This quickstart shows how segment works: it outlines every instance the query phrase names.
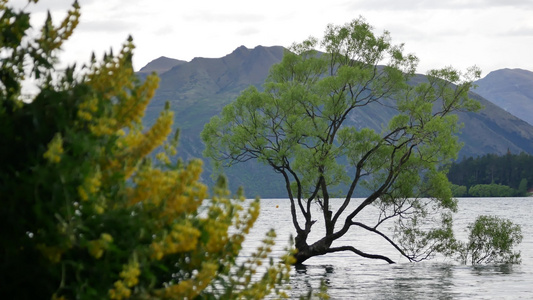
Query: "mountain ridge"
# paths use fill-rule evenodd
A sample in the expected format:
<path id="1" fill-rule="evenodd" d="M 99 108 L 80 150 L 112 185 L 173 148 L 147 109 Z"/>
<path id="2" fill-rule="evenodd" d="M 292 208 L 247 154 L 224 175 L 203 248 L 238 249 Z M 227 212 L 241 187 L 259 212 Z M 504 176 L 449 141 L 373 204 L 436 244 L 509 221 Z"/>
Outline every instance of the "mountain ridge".
<path id="1" fill-rule="evenodd" d="M 478 86 L 474 91 L 488 100 L 514 115 L 533 125 L 533 72 L 524 69 L 514 68 L 515 69 L 506 68 L 493 71 L 483 78 L 474 83 Z"/>
<path id="2" fill-rule="evenodd" d="M 158 74 L 161 74 L 169 70 L 175 66 L 182 64 L 187 63 L 187 61 L 180 60 L 163 56 L 153 60 L 139 70 L 137 73 L 142 74 L 146 74 L 150 73 L 155 72 Z"/>
<path id="3" fill-rule="evenodd" d="M 181 129 L 179 155 L 186 160 L 196 158 L 203 159 L 202 154 L 204 146 L 200 139 L 200 132 L 211 117 L 219 113 L 225 105 L 236 99 L 242 90 L 252 85 L 261 89 L 271 66 L 281 60 L 286 49 L 280 46 L 258 46 L 252 49 L 241 46 L 221 58 L 195 58 L 189 62 L 177 64 L 161 74 L 160 86 L 146 112 L 145 122 L 149 124 L 158 116 L 166 101 L 170 102 L 171 108 L 175 113 L 175 127 Z M 458 113 L 460 121 L 465 123 L 459 138 L 465 145 L 459 154 L 459 158 L 494 153 L 503 154 L 510 150 L 514 153 L 525 152 L 533 154 L 533 127 L 475 93 L 470 94 L 484 105 L 485 109 L 478 113 Z M 283 183 L 272 170 L 256 162 L 246 162 L 225 170 L 229 180 L 231 190 L 235 190 L 239 186 L 246 186 L 248 196 L 283 197 Z M 364 107 L 351 119 L 352 124 L 362 127 L 369 127 L 379 130 L 381 125 L 389 119 L 393 113 L 382 107 Z M 213 172 L 209 161 L 204 160 L 204 173 L 201 179 L 210 186 L 214 181 L 208 176 Z M 415 80 L 423 80 L 424 75 L 417 75 Z"/>

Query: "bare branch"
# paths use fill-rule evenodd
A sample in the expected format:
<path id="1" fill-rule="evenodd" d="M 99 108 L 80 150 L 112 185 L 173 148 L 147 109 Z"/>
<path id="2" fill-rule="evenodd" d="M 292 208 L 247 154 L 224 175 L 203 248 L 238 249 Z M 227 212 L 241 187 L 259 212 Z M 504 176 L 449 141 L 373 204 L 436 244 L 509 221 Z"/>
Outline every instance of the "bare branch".
<path id="1" fill-rule="evenodd" d="M 286 174 L 285 170 L 279 167 L 273 167 L 282 174 L 283 174 L 285 181 L 287 190 L 291 204 L 291 212 L 293 224 L 298 233 L 302 231 L 302 229 L 298 222 L 295 203 L 290 186 L 290 180 L 287 173 Z M 304 216 L 306 216 L 305 211 L 303 211 Z"/>
<path id="2" fill-rule="evenodd" d="M 411 256 L 407 255 L 398 245 L 387 236 L 378 230 L 374 228 L 368 226 L 362 223 L 358 222 L 353 222 L 352 224 L 360 227 L 377 234 L 382 237 L 400 252 L 401 255 L 405 257 L 410 261 L 412 261 L 413 260 Z"/>
<path id="3" fill-rule="evenodd" d="M 387 257 L 382 255 L 370 254 L 363 252 L 357 249 L 352 246 L 342 246 L 340 247 L 334 247 L 330 248 L 325 252 L 328 253 L 332 253 L 346 251 L 350 251 L 358 255 L 366 258 L 375 259 L 380 259 L 385 261 L 389 263 L 390 264 L 394 264 L 395 262 L 391 260 L 391 259 Z"/>

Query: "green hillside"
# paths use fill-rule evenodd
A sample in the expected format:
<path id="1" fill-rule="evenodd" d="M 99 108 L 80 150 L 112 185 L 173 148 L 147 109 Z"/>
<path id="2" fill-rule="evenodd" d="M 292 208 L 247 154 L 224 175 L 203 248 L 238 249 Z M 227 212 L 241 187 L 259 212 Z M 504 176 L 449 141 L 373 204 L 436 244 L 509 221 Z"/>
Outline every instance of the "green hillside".
<path id="1" fill-rule="evenodd" d="M 172 108 L 175 112 L 175 127 L 181 128 L 181 135 L 179 153 L 184 159 L 201 158 L 204 147 L 200 139 L 200 132 L 211 117 L 219 113 L 225 105 L 234 100 L 242 90 L 251 85 L 261 88 L 271 66 L 281 60 L 285 49 L 279 46 L 269 47 L 258 46 L 252 49 L 241 46 L 226 56 L 219 58 L 196 58 L 188 62 L 173 60 L 166 60 L 171 66 L 165 71 L 159 73 L 161 79 L 160 86 L 147 110 L 145 121 L 151 124 L 162 109 L 166 101 L 170 102 Z M 514 153 L 533 153 L 533 127 L 478 95 L 471 94 L 486 107 L 479 113 L 460 113 L 459 118 L 465 124 L 459 139 L 465 144 L 458 157 L 480 156 L 487 153 L 504 154 L 508 150 Z M 284 190 L 280 177 L 270 169 L 254 162 L 248 162 L 226 169 L 231 189 L 235 191 L 238 186 L 244 186 L 247 197 L 259 195 L 263 197 L 285 197 Z M 365 106 L 350 116 L 349 122 L 359 127 L 368 127 L 379 130 L 395 113 L 386 103 Z M 210 176 L 211 170 L 209 162 L 205 161 L 203 180 L 208 184 L 212 183 Z M 165 66 L 157 60 L 157 70 L 164 70 Z M 414 82 L 425 80 L 423 75 L 413 78 Z M 149 64 L 143 70 L 156 69 L 156 67 Z"/>

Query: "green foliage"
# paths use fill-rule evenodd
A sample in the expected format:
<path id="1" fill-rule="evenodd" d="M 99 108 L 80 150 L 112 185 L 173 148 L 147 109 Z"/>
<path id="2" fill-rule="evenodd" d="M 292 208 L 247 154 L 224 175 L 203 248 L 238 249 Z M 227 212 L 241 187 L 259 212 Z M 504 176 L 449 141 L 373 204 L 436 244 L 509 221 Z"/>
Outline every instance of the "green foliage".
<path id="1" fill-rule="evenodd" d="M 521 227 L 512 223 L 510 220 L 504 219 L 494 216 L 479 216 L 474 223 L 469 225 L 469 239 L 467 243 L 459 243 L 457 249 L 458 256 L 463 263 L 479 264 L 486 263 L 505 263 L 516 264 L 520 263 L 520 252 L 513 251 L 514 247 L 521 242 L 522 238 Z"/>
<path id="2" fill-rule="evenodd" d="M 455 197 L 465 197 L 468 195 L 466 186 L 462 186 L 453 184 L 451 186 L 452 195 Z"/>
<path id="3" fill-rule="evenodd" d="M 468 190 L 466 186 L 452 184 L 451 189 L 454 197 L 522 197 L 527 195 L 527 179 L 523 178 L 521 181 L 518 189 L 514 189 L 510 187 L 505 185 L 492 183 L 493 184 L 477 184 L 470 187 Z"/>
<path id="4" fill-rule="evenodd" d="M 519 195 L 518 191 L 514 189 L 504 185 L 498 184 L 481 184 L 475 185 L 470 187 L 468 191 L 468 195 L 472 197 L 511 197 Z"/>
<path id="5" fill-rule="evenodd" d="M 525 196 L 524 190 L 530 189 L 533 181 L 533 156 L 526 153 L 514 154 L 508 153 L 501 156 L 494 154 L 489 154 L 475 158 L 471 157 L 462 159 L 461 161 L 452 163 L 449 168 L 448 177 L 452 183 L 465 186 L 469 188 L 475 185 L 484 184 L 499 184 L 507 186 L 520 191 L 519 196 Z M 519 189 L 521 183 L 523 184 L 525 179 L 526 186 Z"/>
<path id="6" fill-rule="evenodd" d="M 56 27 L 49 16 L 39 34 L 29 34 L 29 13 L 13 11 L 4 0 L 0 0 L 0 81 L 0 198 L 2 202 L 0 213 L 1 240 L 0 255 L 0 282 L 2 293 L 16 299 L 127 299 L 243 298 L 256 299 L 271 293 L 283 294 L 283 283 L 288 279 L 289 265 L 284 261 L 267 260 L 275 237 L 274 231 L 268 233 L 261 247 L 243 261 L 238 261 L 242 243 L 259 215 L 259 201 L 244 206 L 242 196 L 230 196 L 225 180 L 221 179 L 211 195 L 199 180 L 202 169 L 202 161 L 172 162 L 171 158 L 176 155 L 177 138 L 168 140 L 174 116 L 167 106 L 150 128 L 143 128 L 142 119 L 146 107 L 157 87 L 158 79 L 155 75 L 147 76 L 143 83 L 134 74 L 131 62 L 134 47 L 130 38 L 116 56 L 108 52 L 100 62 L 95 59 L 80 72 L 73 66 L 58 72 L 56 65 L 61 44 L 73 33 L 79 18 L 79 8 L 76 2 L 63 21 Z M 37 93 L 22 101 L 22 81 L 33 78 L 37 85 Z M 149 156 L 157 148 L 162 149 L 154 157 Z"/>
<path id="7" fill-rule="evenodd" d="M 393 44 L 388 32 L 378 35 L 374 34 L 370 25 L 361 18 L 341 26 L 329 25 L 322 40 L 311 38 L 287 50 L 281 62 L 272 67 L 262 93 L 255 86 L 243 91 L 235 101 L 228 105 L 203 128 L 202 139 L 206 145 L 205 156 L 210 157 L 221 167 L 254 159 L 269 166 L 285 180 L 287 194 L 291 202 L 291 214 L 296 233 L 297 260 L 301 262 L 310 257 L 338 251 L 350 251 L 369 257 L 352 247 L 330 248 L 333 241 L 339 239 L 354 225 L 382 235 L 376 228 L 389 220 L 396 219 L 399 230 L 411 231 L 411 225 L 441 215 L 433 209 L 454 210 L 455 206 L 445 172 L 437 169 L 438 165 L 453 160 L 461 146 L 455 135 L 460 127 L 454 111 L 474 111 L 480 108 L 480 104 L 467 96 L 472 83 L 481 74 L 477 68 L 471 68 L 464 74 L 452 68 L 428 71 L 427 81 L 411 87 L 408 82 L 414 76 L 418 60 L 415 55 L 404 53 L 403 46 Z M 357 126 L 357 111 L 381 105 L 395 109 L 398 113 L 379 131 Z M 307 244 L 307 237 L 314 222 L 312 205 L 319 205 L 326 230 L 324 237 L 312 245 Z M 360 212 L 375 204 L 383 211 L 376 224 L 368 225 L 354 221 Z M 415 245 L 405 246 L 400 252 L 410 260 L 429 256 Z M 347 211 L 353 195 L 362 189 L 371 191 L 369 196 L 352 211 Z M 428 240 L 433 237 L 436 241 L 442 237 L 435 230 L 415 232 L 427 242 L 418 245 L 432 247 L 437 244 Z M 342 195 L 345 200 L 337 211 L 330 211 L 329 198 Z M 432 203 L 420 203 L 417 198 L 423 195 L 430 195 Z M 447 230 L 445 221 L 436 223 L 437 228 Z M 316 51 L 319 46 L 324 52 Z M 395 245 L 392 239 L 386 240 Z"/>

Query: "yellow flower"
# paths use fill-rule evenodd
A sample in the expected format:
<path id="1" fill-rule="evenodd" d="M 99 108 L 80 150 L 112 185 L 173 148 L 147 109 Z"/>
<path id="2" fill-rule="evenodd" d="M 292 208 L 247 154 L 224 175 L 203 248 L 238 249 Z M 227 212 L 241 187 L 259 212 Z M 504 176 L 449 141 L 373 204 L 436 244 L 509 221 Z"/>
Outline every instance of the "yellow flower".
<path id="1" fill-rule="evenodd" d="M 97 259 L 101 258 L 105 250 L 107 250 L 109 246 L 109 244 L 113 242 L 113 239 L 111 235 L 107 233 L 102 233 L 99 239 L 97 240 L 89 241 L 88 246 L 88 248 L 89 254 Z"/>
<path id="2" fill-rule="evenodd" d="M 181 281 L 176 284 L 170 285 L 164 289 L 166 299 L 167 298 L 180 299 L 188 298 L 186 299 L 192 299 L 196 297 L 199 293 L 207 287 L 215 276 L 218 268 L 218 264 L 207 262 L 203 262 L 196 276 L 190 279 Z"/>
<path id="3" fill-rule="evenodd" d="M 61 155 L 62 155 L 64 151 L 63 146 L 63 141 L 61 136 L 58 132 L 48 145 L 48 149 L 43 155 L 43 157 L 52 163 L 58 163 L 61 159 Z"/>
<path id="4" fill-rule="evenodd" d="M 81 119 L 88 121 L 92 120 L 92 115 L 89 113 L 85 111 L 80 110 L 79 112 L 78 110 L 78 117 Z"/>
<path id="5" fill-rule="evenodd" d="M 120 277 L 122 277 L 124 282 L 127 287 L 132 287 L 138 284 L 139 280 L 138 281 L 138 277 L 141 273 L 140 271 L 138 262 L 133 261 L 129 264 L 124 266 L 123 269 L 124 270 L 120 273 Z"/>
<path id="6" fill-rule="evenodd" d="M 97 259 L 101 258 L 104 252 L 104 250 L 99 240 L 95 240 L 93 241 L 89 241 L 88 248 L 89 254 Z"/>
<path id="7" fill-rule="evenodd" d="M 102 214 L 104 211 L 104 206 L 103 206 L 99 204 L 95 204 L 94 208 L 97 214 Z"/>
<path id="8" fill-rule="evenodd" d="M 88 178 L 87 179 L 87 185 L 91 193 L 95 193 L 98 192 L 101 186 L 101 181 L 102 175 L 100 171 L 101 170 L 97 170 L 93 176 Z"/>
<path id="9" fill-rule="evenodd" d="M 102 176 L 102 174 L 98 168 L 92 175 L 93 176 L 90 176 L 86 177 L 83 184 L 79 186 L 78 187 L 78 194 L 83 201 L 87 201 L 88 200 L 90 195 L 93 195 L 99 191 L 101 186 L 102 180 L 101 182 Z"/>
<path id="10" fill-rule="evenodd" d="M 115 299 L 119 300 L 129 298 L 131 295 L 131 290 L 127 287 L 124 284 L 121 280 L 119 280 L 114 283 L 114 288 L 110 290 L 109 291 L 109 295 L 111 299 Z"/>
<path id="11" fill-rule="evenodd" d="M 113 239 L 111 235 L 107 233 L 102 233 L 100 238 L 103 242 L 104 241 L 108 243 L 110 243 L 114 240 Z"/>
<path id="12" fill-rule="evenodd" d="M 94 125 L 89 125 L 89 128 L 94 135 L 98 136 L 111 135 L 115 133 L 117 129 L 116 130 L 116 125 L 117 123 L 115 119 L 109 118 L 101 118 L 96 121 Z"/>
<path id="13" fill-rule="evenodd" d="M 83 186 L 78 186 L 78 194 L 83 201 L 87 201 L 89 197 L 88 196 L 88 195 Z"/>
<path id="14" fill-rule="evenodd" d="M 164 254 L 163 250 L 160 244 L 155 242 L 153 242 L 150 246 L 150 247 L 152 251 L 151 257 L 157 259 L 155 260 L 160 260 L 163 258 Z"/>
<path id="15" fill-rule="evenodd" d="M 164 162 L 162 163 L 170 164 L 170 160 L 168 156 L 165 152 L 161 152 L 157 154 L 156 157 L 159 161 Z"/>

